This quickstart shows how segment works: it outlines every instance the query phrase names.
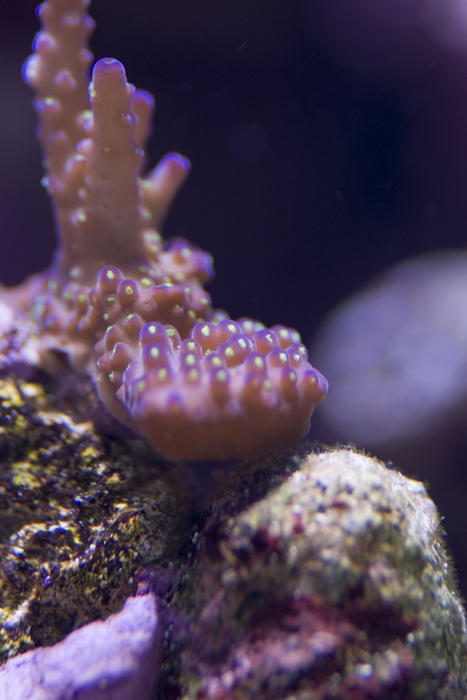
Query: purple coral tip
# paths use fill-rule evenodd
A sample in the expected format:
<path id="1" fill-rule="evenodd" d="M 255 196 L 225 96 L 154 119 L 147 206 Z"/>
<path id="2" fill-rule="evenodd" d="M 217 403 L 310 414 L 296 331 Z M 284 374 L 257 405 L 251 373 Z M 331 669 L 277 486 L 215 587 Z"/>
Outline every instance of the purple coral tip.
<path id="1" fill-rule="evenodd" d="M 171 152 L 162 158 L 160 165 L 162 167 L 173 167 L 182 168 L 186 170 L 189 170 L 191 166 L 190 160 L 181 154 L 177 152 Z"/>
<path id="2" fill-rule="evenodd" d="M 106 81 L 113 78 L 118 80 L 120 82 L 126 83 L 126 74 L 125 69 L 122 63 L 116 59 L 110 57 L 106 57 L 97 61 L 94 66 L 92 72 L 92 81 L 95 85 L 97 82 Z"/>

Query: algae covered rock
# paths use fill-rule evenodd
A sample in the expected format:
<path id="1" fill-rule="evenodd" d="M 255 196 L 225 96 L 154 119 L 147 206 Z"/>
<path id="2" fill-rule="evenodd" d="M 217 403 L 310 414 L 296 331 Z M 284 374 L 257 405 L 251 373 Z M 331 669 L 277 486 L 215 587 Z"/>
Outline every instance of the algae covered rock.
<path id="1" fill-rule="evenodd" d="M 465 698 L 467 691 L 467 642 L 465 621 L 443 544 L 443 535 L 436 509 L 421 483 L 408 479 L 374 459 L 345 449 L 318 454 L 306 452 L 249 465 L 221 481 L 209 520 L 197 536 L 197 552 L 178 593 L 180 609 L 187 619 L 185 638 L 181 635 L 181 695 L 185 698 L 248 698 L 310 700 L 317 698 Z"/>
<path id="2" fill-rule="evenodd" d="M 99 406 L 92 386 L 81 376 L 67 372 L 53 376 L 44 375 L 34 367 L 27 352 L 27 324 L 4 330 L 0 354 L 0 662 L 32 648 L 57 643 L 74 629 L 118 610 L 134 589 L 134 573 L 148 563 L 169 566 L 187 532 L 190 498 L 174 468 L 147 451 L 144 444 L 104 417 L 99 426 Z"/>

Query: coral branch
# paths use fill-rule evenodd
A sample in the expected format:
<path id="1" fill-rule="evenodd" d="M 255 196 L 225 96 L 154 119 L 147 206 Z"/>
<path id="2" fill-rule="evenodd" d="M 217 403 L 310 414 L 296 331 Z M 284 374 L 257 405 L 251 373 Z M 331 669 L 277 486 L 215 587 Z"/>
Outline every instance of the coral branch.
<path id="1" fill-rule="evenodd" d="M 158 164 L 141 183 L 143 204 L 151 214 L 153 225 L 158 226 L 163 220 L 170 207 L 173 200 L 189 174 L 190 166 L 189 160 L 183 156 L 177 153 L 170 153 L 163 158 Z"/>
<path id="2" fill-rule="evenodd" d="M 189 161 L 175 152 L 166 156 L 146 178 L 141 174 L 153 107 L 153 97 L 127 83 L 124 66 L 115 59 L 105 58 L 95 64 L 87 97 L 86 76 L 89 54 L 85 43 L 92 27 L 84 0 L 48 0 L 38 10 L 44 28 L 34 43 L 36 52 L 26 63 L 24 77 L 37 91 L 36 105 L 40 115 L 40 137 L 45 156 L 47 186 L 55 207 L 60 239 L 56 262 L 49 272 L 28 282 L 10 294 L 10 303 L 31 304 L 39 333 L 38 347 L 42 365 L 53 370 L 59 353 L 65 353 L 74 368 L 91 373 L 102 401 L 111 413 L 146 436 L 157 449 L 169 458 L 205 459 L 238 457 L 259 454 L 294 443 L 307 433 L 312 410 L 327 394 L 327 382 L 309 363 L 298 333 L 279 325 L 269 329 L 250 319 L 231 320 L 224 312 L 214 310 L 203 285 L 212 278 L 212 257 L 181 238 L 165 244 L 157 228 L 189 172 Z"/>
<path id="3" fill-rule="evenodd" d="M 111 262 L 117 264 L 142 262 L 141 233 L 143 223 L 137 179 L 140 172 L 143 154 L 141 148 L 136 145 L 135 131 L 136 117 L 130 110 L 130 102 L 135 89 L 127 83 L 124 67 L 116 59 L 106 58 L 97 62 L 93 70 L 90 91 L 92 117 L 84 124 L 88 137 L 78 145 L 78 153 L 85 158 L 84 190 L 81 194 L 83 205 L 73 213 L 73 222 L 77 230 L 76 243 L 83 262 L 80 251 L 85 250 L 89 259 L 99 266 Z"/>
<path id="4" fill-rule="evenodd" d="M 39 114 L 39 136 L 44 155 L 44 163 L 49 182 L 58 189 L 67 159 L 74 151 L 79 140 L 83 137 L 80 116 L 83 111 L 89 108 L 88 89 L 88 68 L 93 56 L 87 48 L 87 40 L 95 24 L 85 12 L 90 0 L 50 0 L 39 6 L 38 13 L 43 29 L 36 36 L 33 47 L 35 52 L 24 64 L 23 73 L 24 79 L 36 90 L 35 106 Z"/>

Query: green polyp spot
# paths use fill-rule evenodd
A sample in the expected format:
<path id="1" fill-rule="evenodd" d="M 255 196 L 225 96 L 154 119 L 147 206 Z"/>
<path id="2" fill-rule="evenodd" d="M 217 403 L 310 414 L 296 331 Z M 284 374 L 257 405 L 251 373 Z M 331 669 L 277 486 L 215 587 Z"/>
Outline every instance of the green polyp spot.
<path id="1" fill-rule="evenodd" d="M 151 347 L 150 350 L 150 354 L 153 359 L 157 359 L 160 355 L 160 352 L 158 348 L 156 347 Z"/>
<path id="2" fill-rule="evenodd" d="M 157 378 L 160 380 L 165 380 L 167 377 L 167 369 L 165 368 L 160 368 L 157 374 Z"/>
<path id="3" fill-rule="evenodd" d="M 215 376 L 216 376 L 216 380 L 222 383 L 225 383 L 227 380 L 227 375 L 226 371 L 221 369 L 222 370 L 218 370 Z"/>
<path id="4" fill-rule="evenodd" d="M 134 294 L 134 290 L 132 286 L 131 285 L 127 285 L 124 290 L 126 295 L 130 296 Z"/>
<path id="5" fill-rule="evenodd" d="M 241 337 L 238 341 L 239 346 L 243 349 L 247 348 L 246 347 L 246 341 L 242 338 Z"/>
<path id="6" fill-rule="evenodd" d="M 153 335 L 157 334 L 157 327 L 153 324 L 152 324 L 147 327 L 147 332 Z"/>
<path id="7" fill-rule="evenodd" d="M 133 313 L 131 313 L 127 315 L 125 320 L 128 321 L 133 320 L 131 319 L 135 318 L 135 314 Z"/>
<path id="8" fill-rule="evenodd" d="M 109 314 L 106 312 L 102 314 L 102 318 L 105 322 L 106 321 L 109 319 Z"/>
<path id="9" fill-rule="evenodd" d="M 169 337 L 174 337 L 176 333 L 174 328 L 167 328 L 166 331 Z"/>
<path id="10" fill-rule="evenodd" d="M 269 380 L 265 380 L 263 384 L 264 388 L 268 390 L 272 389 L 272 385 L 270 381 Z"/>
<path id="11" fill-rule="evenodd" d="M 289 381 L 295 383 L 297 379 L 297 376 L 295 372 L 291 371 L 288 375 Z"/>
<path id="12" fill-rule="evenodd" d="M 87 302 L 87 297 L 86 293 L 82 292 L 80 292 L 77 296 L 77 301 L 82 304 Z"/>
<path id="13" fill-rule="evenodd" d="M 105 301 L 105 303 L 110 305 L 116 302 L 116 297 L 112 296 L 108 296 Z"/>
<path id="14" fill-rule="evenodd" d="M 191 381 L 198 381 L 200 374 L 197 368 L 191 368 L 188 373 L 188 379 Z"/>
<path id="15" fill-rule="evenodd" d="M 49 96 L 49 97 L 44 98 L 43 103 L 47 106 L 52 106 L 54 103 L 55 105 L 56 99 L 54 98 Z"/>
<path id="16" fill-rule="evenodd" d="M 194 355 L 190 353 L 191 354 L 186 355 L 185 360 L 185 364 L 193 366 L 195 363 L 196 365 L 196 359 Z"/>
<path id="17" fill-rule="evenodd" d="M 204 337 L 208 337 L 210 334 L 210 329 L 209 325 L 205 324 L 201 329 L 201 332 Z"/>
<path id="18" fill-rule="evenodd" d="M 115 278 L 115 274 L 113 270 L 109 269 L 107 269 L 105 275 L 108 280 L 112 280 Z"/>
<path id="19" fill-rule="evenodd" d="M 232 347 L 227 347 L 226 349 L 225 347 L 224 354 L 228 357 L 232 357 L 236 354 L 235 353 Z"/>
<path id="20" fill-rule="evenodd" d="M 299 362 L 302 358 L 300 354 L 299 353 L 295 353 L 293 356 L 294 361 Z"/>
<path id="21" fill-rule="evenodd" d="M 280 362 L 285 363 L 287 362 L 287 355 L 285 353 L 281 353 L 280 352 L 279 357 Z"/>
<path id="22" fill-rule="evenodd" d="M 113 149 L 109 146 L 104 146 L 103 148 L 103 152 L 106 153 L 110 153 L 112 150 Z"/>
<path id="23" fill-rule="evenodd" d="M 193 319 L 196 319 L 196 313 L 193 309 L 189 309 L 187 313 L 188 316 Z"/>
<path id="24" fill-rule="evenodd" d="M 211 361 L 214 366 L 222 366 L 222 362 L 219 357 L 215 356 L 214 356 Z M 211 352 L 210 350 L 209 352 Z M 208 354 L 207 352 L 206 354 Z"/>
<path id="25" fill-rule="evenodd" d="M 194 341 L 188 341 L 187 345 L 188 349 L 193 350 L 197 349 L 196 348 L 196 345 Z"/>
<path id="26" fill-rule="evenodd" d="M 259 369 L 263 369 L 264 367 L 264 362 L 262 358 L 260 357 L 255 357 L 254 359 L 254 363 L 257 368 Z"/>
<path id="27" fill-rule="evenodd" d="M 138 392 L 143 392 L 146 388 L 146 383 L 144 380 L 140 380 L 137 384 L 137 388 L 136 386 Z"/>
<path id="28" fill-rule="evenodd" d="M 280 329 L 279 331 L 279 335 L 283 338 L 288 338 L 289 336 L 289 331 L 286 329 Z"/>
<path id="29" fill-rule="evenodd" d="M 145 277 L 141 279 L 141 285 L 145 287 L 149 287 L 152 285 L 152 281 L 149 278 Z"/>
<path id="30" fill-rule="evenodd" d="M 63 297 L 66 302 L 71 301 L 73 296 L 72 292 L 68 290 L 64 293 Z"/>
<path id="31" fill-rule="evenodd" d="M 236 326 L 233 324 L 228 324 L 227 326 L 228 330 L 232 333 L 236 333 Z"/>
<path id="32" fill-rule="evenodd" d="M 87 217 L 85 213 L 83 212 L 79 212 L 77 215 L 76 220 L 81 223 L 85 223 L 87 221 Z"/>
<path id="33" fill-rule="evenodd" d="M 185 247 L 180 250 L 181 255 L 185 258 L 185 259 L 190 257 L 192 253 L 192 252 L 189 248 Z"/>
<path id="34" fill-rule="evenodd" d="M 108 375 L 108 380 L 112 383 L 116 382 L 115 381 L 115 374 L 114 372 L 110 372 Z"/>

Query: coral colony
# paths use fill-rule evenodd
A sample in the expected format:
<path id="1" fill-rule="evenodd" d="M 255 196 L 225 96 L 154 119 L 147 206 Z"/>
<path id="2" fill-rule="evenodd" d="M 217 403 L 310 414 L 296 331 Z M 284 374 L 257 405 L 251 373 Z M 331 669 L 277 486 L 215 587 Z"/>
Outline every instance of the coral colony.
<path id="1" fill-rule="evenodd" d="M 233 322 L 224 311 L 215 310 L 203 285 L 213 277 L 211 256 L 182 239 L 164 242 L 157 228 L 188 172 L 189 162 L 178 154 L 168 154 L 149 175 L 140 175 L 153 107 L 153 97 L 127 83 L 123 65 L 107 57 L 95 63 L 89 86 L 88 70 L 92 57 L 86 45 L 94 24 L 85 11 L 90 0 L 48 0 L 37 9 L 43 29 L 35 37 L 34 52 L 24 66 L 24 79 L 36 92 L 35 106 L 39 116 L 39 136 L 44 155 L 46 175 L 43 182 L 52 200 L 60 243 L 52 266 L 4 295 L 35 319 L 40 363 L 49 370 L 63 365 L 64 353 L 75 370 L 92 375 L 102 402 L 117 419 L 144 435 L 160 453 L 171 459 L 224 459 L 261 454 L 297 441 L 307 434 L 311 412 L 327 393 L 327 381 L 307 360 L 307 354 L 297 332 L 279 325 L 266 330 L 262 324 L 246 317 Z"/>

